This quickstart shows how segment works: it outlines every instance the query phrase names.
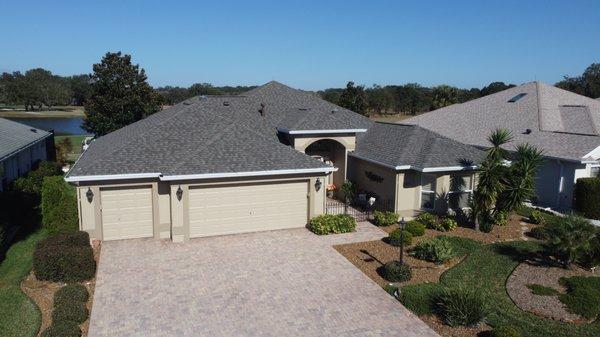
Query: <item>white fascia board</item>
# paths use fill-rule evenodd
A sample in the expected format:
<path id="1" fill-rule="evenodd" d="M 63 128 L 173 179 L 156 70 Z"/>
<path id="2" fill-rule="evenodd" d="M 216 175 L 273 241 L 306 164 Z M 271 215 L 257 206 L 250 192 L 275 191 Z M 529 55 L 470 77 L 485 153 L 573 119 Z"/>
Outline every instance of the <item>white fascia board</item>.
<path id="1" fill-rule="evenodd" d="M 599 146 L 594 149 L 582 157 L 582 163 L 593 163 L 598 161 L 599 159 L 600 161 L 600 146 Z"/>
<path id="2" fill-rule="evenodd" d="M 366 129 L 342 129 L 320 130 L 290 130 L 283 128 L 278 128 L 276 129 L 280 132 L 285 133 L 292 135 L 315 134 L 328 134 L 351 133 L 358 133 L 365 132 L 368 130 Z"/>
<path id="3" fill-rule="evenodd" d="M 160 178 L 161 181 L 185 180 L 206 179 L 223 178 L 246 177 L 266 176 L 273 175 L 287 175 L 296 174 L 319 173 L 329 173 L 339 170 L 335 167 L 329 167 L 327 168 L 296 169 L 284 170 L 256 171 L 246 172 L 213 173 L 203 174 L 178 175 L 162 176 Z"/>
<path id="4" fill-rule="evenodd" d="M 369 162 L 390 168 L 396 170 L 414 170 L 427 173 L 428 172 L 433 172 L 456 171 L 460 171 L 476 169 L 478 166 L 460 166 L 442 167 L 422 168 L 414 166 L 409 165 L 405 165 L 397 166 L 387 164 L 371 159 L 358 155 L 349 152 L 349 156 L 350 156 Z"/>
<path id="5" fill-rule="evenodd" d="M 365 161 L 373 163 L 379 165 L 396 170 L 412 169 L 410 168 L 413 168 L 409 165 L 396 166 L 388 164 L 375 160 L 368 158 L 352 153 L 348 153 L 348 155 Z"/>
<path id="6" fill-rule="evenodd" d="M 115 180 L 137 179 L 150 178 L 158 178 L 162 175 L 159 173 L 138 173 L 134 174 L 126 174 L 104 175 L 77 176 L 71 176 L 63 178 L 67 182 L 85 182 L 92 181 Z"/>
<path id="7" fill-rule="evenodd" d="M 473 170 L 477 168 L 477 166 L 452 166 L 448 167 L 440 167 L 426 168 L 420 169 L 420 171 L 425 172 L 437 172 L 454 171 L 458 171 Z"/>

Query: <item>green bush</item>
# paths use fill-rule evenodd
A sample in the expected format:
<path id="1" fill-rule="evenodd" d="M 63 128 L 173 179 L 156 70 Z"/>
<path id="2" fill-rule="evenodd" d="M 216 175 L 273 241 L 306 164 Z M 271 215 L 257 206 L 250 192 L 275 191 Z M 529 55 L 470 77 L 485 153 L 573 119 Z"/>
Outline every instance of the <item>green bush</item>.
<path id="1" fill-rule="evenodd" d="M 397 213 L 386 211 L 375 211 L 374 214 L 374 224 L 377 226 L 389 226 L 397 223 L 398 221 L 399 216 Z"/>
<path id="2" fill-rule="evenodd" d="M 426 226 L 421 223 L 415 220 L 411 220 L 413 221 L 409 221 L 406 225 L 405 230 L 411 233 L 413 237 L 421 236 L 425 234 L 425 232 Z"/>
<path id="3" fill-rule="evenodd" d="M 426 212 L 422 213 L 416 217 L 416 220 L 424 225 L 428 228 L 432 229 L 436 229 L 437 225 L 437 217 L 434 215 L 430 213 Z"/>
<path id="4" fill-rule="evenodd" d="M 85 303 L 89 298 L 89 294 L 86 287 L 81 284 L 74 283 L 72 284 L 68 284 L 57 291 L 54 295 L 54 307 L 58 306 L 67 305 L 74 303 Z"/>
<path id="5" fill-rule="evenodd" d="M 445 237 L 441 236 L 433 239 L 425 240 L 420 242 L 415 246 L 411 252 L 411 255 L 419 259 L 429 261 L 440 264 L 449 260 L 454 257 L 454 251 L 451 242 Z"/>
<path id="6" fill-rule="evenodd" d="M 52 325 L 41 334 L 41 337 L 80 337 L 82 334 L 81 330 L 78 324 L 74 322 L 68 321 L 59 321 L 57 322 L 53 322 Z"/>
<path id="7" fill-rule="evenodd" d="M 539 240 L 546 240 L 548 236 L 547 237 L 546 229 L 542 226 L 538 226 L 540 227 L 535 227 L 533 228 L 527 233 L 529 236 Z"/>
<path id="8" fill-rule="evenodd" d="M 42 208 L 42 220 L 43 226 L 47 228 L 49 233 L 74 232 L 78 230 L 77 198 L 74 188 L 66 183 L 60 175 L 53 177 L 48 177 L 44 179 L 42 189 L 41 210 Z"/>
<path id="9" fill-rule="evenodd" d="M 26 176 L 21 177 L 14 181 L 14 187 L 16 190 L 38 196 L 41 194 L 42 186 L 44 178 L 46 177 L 62 175 L 61 166 L 55 162 L 43 161 L 36 164 L 32 170 L 28 172 Z"/>
<path id="10" fill-rule="evenodd" d="M 444 231 L 451 231 L 457 228 L 457 222 L 453 218 L 447 217 L 443 219 L 440 224 Z"/>
<path id="11" fill-rule="evenodd" d="M 388 281 L 393 282 L 403 282 L 411 279 L 412 275 L 412 270 L 410 266 L 404 263 L 400 263 L 399 261 L 392 261 L 385 264 L 379 268 L 379 272 L 382 277 Z"/>
<path id="12" fill-rule="evenodd" d="M 436 301 L 442 288 L 436 283 L 424 283 L 417 285 L 407 285 L 402 287 L 401 290 L 399 300 L 404 306 L 418 316 L 433 314 L 436 306 Z"/>
<path id="13" fill-rule="evenodd" d="M 86 303 L 75 302 L 65 305 L 55 306 L 53 310 L 52 316 L 52 320 L 53 324 L 60 322 L 68 321 L 73 322 L 80 324 L 84 322 L 89 316 L 89 312 L 85 304 Z"/>
<path id="14" fill-rule="evenodd" d="M 558 294 L 558 291 L 553 288 L 545 286 L 538 284 L 529 284 L 525 285 L 531 290 L 533 294 L 541 296 L 553 296 Z"/>
<path id="15" fill-rule="evenodd" d="M 344 215 L 342 214 L 338 215 L 325 214 L 312 218 L 309 224 L 308 229 L 314 233 L 318 235 L 334 234 L 343 233 L 353 232 L 356 227 L 356 222 L 354 218 L 349 215 Z"/>
<path id="16" fill-rule="evenodd" d="M 587 218 L 596 219 L 600 219 L 600 176 L 595 178 L 582 178 L 578 179 L 575 186 L 574 198 L 574 208 L 580 213 Z"/>
<path id="17" fill-rule="evenodd" d="M 405 231 L 399 230 L 401 229 L 395 229 L 397 230 L 392 231 L 386 239 L 385 242 L 394 246 L 400 246 L 403 240 L 404 246 L 408 246 L 412 244 L 412 238 L 413 238 L 411 233 L 405 230 Z"/>
<path id="18" fill-rule="evenodd" d="M 559 298 L 567 307 L 569 311 L 580 315 L 589 319 L 596 319 L 600 314 L 600 277 L 589 277 L 575 276 L 577 277 L 563 278 L 559 279 L 561 284 L 566 287 L 567 291 L 565 294 L 560 294 Z"/>
<path id="19" fill-rule="evenodd" d="M 537 210 L 532 210 L 527 220 L 529 223 L 536 224 L 542 224 L 542 226 L 545 222 L 545 218 L 543 216 L 542 212 L 541 212 Z"/>
<path id="20" fill-rule="evenodd" d="M 521 332 L 520 334 L 517 330 L 510 326 L 506 325 L 502 325 L 492 329 L 490 333 L 490 337 L 522 337 Z"/>
<path id="21" fill-rule="evenodd" d="M 509 217 L 509 213 L 505 211 L 498 211 L 494 213 L 493 217 L 493 221 L 494 225 L 501 226 L 508 224 Z"/>
<path id="22" fill-rule="evenodd" d="M 556 222 L 550 223 L 544 227 L 546 228 L 547 239 L 544 243 L 547 253 L 559 259 L 567 266 L 576 261 L 579 261 L 591 253 L 599 250 L 595 246 L 599 242 L 596 236 L 599 231 L 596 227 L 591 224 L 585 219 L 577 216 L 569 215 Z"/>
<path id="23" fill-rule="evenodd" d="M 483 321 L 486 316 L 488 311 L 484 296 L 480 291 L 458 284 L 457 285 L 443 289 L 438 298 L 438 312 L 442 320 L 451 327 L 462 326 L 473 326 Z"/>
<path id="24" fill-rule="evenodd" d="M 96 264 L 93 256 L 93 252 L 89 242 L 89 235 L 76 233 L 51 236 L 37 243 L 33 256 L 33 270 L 37 279 L 59 282 L 79 282 L 93 278 L 96 270 Z M 88 239 L 86 243 L 82 245 L 84 236 Z"/>

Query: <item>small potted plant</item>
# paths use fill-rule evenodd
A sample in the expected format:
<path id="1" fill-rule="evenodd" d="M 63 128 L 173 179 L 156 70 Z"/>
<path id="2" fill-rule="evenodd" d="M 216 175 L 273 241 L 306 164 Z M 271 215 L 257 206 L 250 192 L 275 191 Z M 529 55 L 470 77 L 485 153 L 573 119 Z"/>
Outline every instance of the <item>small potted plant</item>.
<path id="1" fill-rule="evenodd" d="M 333 198 L 334 191 L 338 188 L 332 183 L 328 185 L 327 185 L 326 189 L 326 193 L 328 198 Z"/>

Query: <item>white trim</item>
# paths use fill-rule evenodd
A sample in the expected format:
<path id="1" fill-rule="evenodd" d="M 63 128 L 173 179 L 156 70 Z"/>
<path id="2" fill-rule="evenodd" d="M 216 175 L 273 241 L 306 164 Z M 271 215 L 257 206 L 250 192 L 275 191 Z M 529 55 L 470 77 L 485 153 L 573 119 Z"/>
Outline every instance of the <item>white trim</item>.
<path id="1" fill-rule="evenodd" d="M 586 163 L 590 161 L 590 157 L 592 162 L 598 161 L 598 160 L 600 157 L 600 146 L 597 147 L 582 157 L 581 161 L 583 162 L 581 163 Z"/>
<path id="2" fill-rule="evenodd" d="M 252 177 L 256 176 L 279 175 L 301 174 L 310 173 L 328 173 L 339 170 L 334 167 L 329 167 L 327 168 L 296 169 L 284 170 L 256 171 L 244 172 L 218 173 L 199 174 L 185 175 L 179 175 L 163 176 L 159 179 L 162 181 L 184 180 L 201 179 L 221 178 L 242 177 Z"/>
<path id="3" fill-rule="evenodd" d="M 157 178 L 162 175 L 159 173 L 137 173 L 133 174 L 126 174 L 104 175 L 77 176 L 71 176 L 63 178 L 67 182 L 79 182 L 103 180 L 119 180 L 130 179 L 153 178 Z"/>
<path id="4" fill-rule="evenodd" d="M 349 133 L 360 133 L 365 132 L 368 130 L 366 129 L 333 129 L 329 130 L 325 129 L 315 130 L 291 130 L 283 128 L 277 128 L 278 131 L 281 132 L 289 134 L 300 134 L 298 135 L 307 134 L 326 134 Z"/>
<path id="5" fill-rule="evenodd" d="M 407 165 L 395 166 L 384 163 L 358 155 L 353 153 L 349 153 L 348 155 L 365 161 L 380 165 L 396 170 L 414 170 L 426 173 L 431 172 L 461 171 L 466 171 L 476 169 L 477 167 L 476 165 L 470 166 L 458 166 L 438 167 L 422 168 L 415 166 Z"/>

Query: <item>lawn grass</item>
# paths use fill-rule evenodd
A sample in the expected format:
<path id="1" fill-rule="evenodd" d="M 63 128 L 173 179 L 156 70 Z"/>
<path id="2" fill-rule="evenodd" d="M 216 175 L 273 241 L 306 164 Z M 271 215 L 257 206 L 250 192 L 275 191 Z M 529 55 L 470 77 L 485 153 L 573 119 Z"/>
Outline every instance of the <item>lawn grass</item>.
<path id="1" fill-rule="evenodd" d="M 60 106 L 52 107 L 52 110 L 26 111 L 24 110 L 23 106 L 0 106 L 0 117 L 15 118 L 59 118 L 84 117 L 84 108 L 81 106 Z"/>
<path id="2" fill-rule="evenodd" d="M 28 236 L 24 239 L 13 244 L 11 248 L 7 252 L 5 260 L 0 264 L 0 336 L 7 337 L 21 337 L 36 336 L 39 330 L 41 322 L 41 313 L 38 307 L 21 291 L 20 286 L 21 281 L 28 275 L 32 267 L 33 251 L 37 242 L 46 236 L 45 230 L 38 230 Z"/>
<path id="3" fill-rule="evenodd" d="M 424 303 L 432 303 L 429 296 L 434 296 L 442 287 L 460 283 L 467 286 L 480 289 L 485 295 L 492 311 L 486 321 L 492 327 L 507 325 L 514 327 L 525 337 L 592 336 L 600 336 L 600 321 L 589 324 L 578 324 L 564 323 L 539 317 L 521 310 L 515 305 L 507 294 L 505 285 L 507 279 L 518 264 L 526 258 L 538 253 L 541 249 L 539 243 L 522 241 L 507 242 L 490 245 L 472 244 L 472 249 L 466 258 L 456 266 L 442 274 L 439 284 L 427 284 L 404 286 L 401 290 L 401 300 L 410 309 L 414 310 L 419 314 L 429 314 L 433 312 L 433 307 L 424 307 Z"/>
<path id="4" fill-rule="evenodd" d="M 73 151 L 68 154 L 68 159 L 73 161 L 77 159 L 82 152 L 82 141 L 87 137 L 89 137 L 89 135 L 62 135 L 58 136 L 55 136 L 55 144 L 57 144 L 61 141 L 65 139 L 70 139 L 73 146 Z"/>
<path id="5" fill-rule="evenodd" d="M 587 277 L 575 276 L 577 277 L 563 278 L 559 282 L 567 288 L 567 293 L 559 295 L 559 299 L 567 306 L 568 310 L 578 314 L 589 319 L 593 319 L 600 315 L 600 277 Z"/>
<path id="6" fill-rule="evenodd" d="M 525 286 L 531 290 L 533 294 L 541 296 L 553 296 L 558 294 L 559 293 L 556 289 L 538 284 L 528 284 Z"/>

